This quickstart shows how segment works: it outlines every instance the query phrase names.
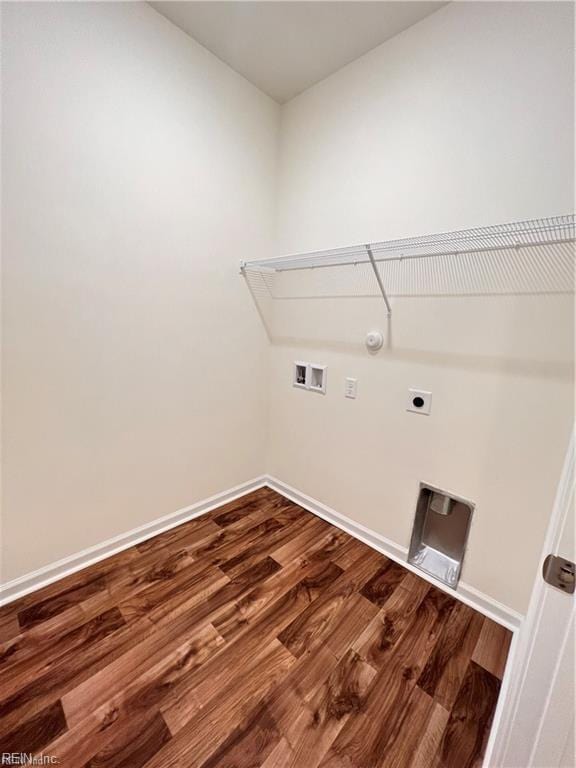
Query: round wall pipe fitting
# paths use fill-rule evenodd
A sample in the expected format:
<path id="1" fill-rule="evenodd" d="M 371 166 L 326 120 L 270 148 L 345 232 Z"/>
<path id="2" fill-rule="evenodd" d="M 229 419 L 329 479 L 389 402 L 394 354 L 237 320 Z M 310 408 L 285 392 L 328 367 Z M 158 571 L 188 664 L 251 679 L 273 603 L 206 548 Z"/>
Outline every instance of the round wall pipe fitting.
<path id="1" fill-rule="evenodd" d="M 367 349 L 373 352 L 378 351 L 383 345 L 384 340 L 383 335 L 380 331 L 371 331 L 367 333 L 365 341 Z"/>

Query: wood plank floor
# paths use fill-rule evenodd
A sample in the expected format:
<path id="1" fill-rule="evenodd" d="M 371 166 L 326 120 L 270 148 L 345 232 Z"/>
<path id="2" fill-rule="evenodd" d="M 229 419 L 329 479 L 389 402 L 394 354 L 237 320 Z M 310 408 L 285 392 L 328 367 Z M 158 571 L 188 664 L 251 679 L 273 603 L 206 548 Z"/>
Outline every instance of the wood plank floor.
<path id="1" fill-rule="evenodd" d="M 64 766 L 103 768 L 374 768 L 463 768 L 480 765 L 496 704 L 510 640 L 509 632 L 420 578 L 270 490 L 262 489 L 140 544 L 0 609 L 0 751 L 52 755 Z"/>

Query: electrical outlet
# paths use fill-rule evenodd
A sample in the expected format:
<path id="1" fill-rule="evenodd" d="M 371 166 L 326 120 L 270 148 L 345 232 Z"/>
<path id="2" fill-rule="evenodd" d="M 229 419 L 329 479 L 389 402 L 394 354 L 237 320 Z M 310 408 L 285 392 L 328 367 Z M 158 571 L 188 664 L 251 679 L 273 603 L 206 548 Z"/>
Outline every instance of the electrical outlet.
<path id="1" fill-rule="evenodd" d="M 357 379 L 349 377 L 345 379 L 345 389 L 344 393 L 346 398 L 355 399 L 357 396 Z"/>
<path id="2" fill-rule="evenodd" d="M 407 410 L 412 412 L 426 415 L 430 414 L 431 409 L 432 393 L 429 391 L 425 391 L 413 389 L 408 389 L 408 397 Z"/>

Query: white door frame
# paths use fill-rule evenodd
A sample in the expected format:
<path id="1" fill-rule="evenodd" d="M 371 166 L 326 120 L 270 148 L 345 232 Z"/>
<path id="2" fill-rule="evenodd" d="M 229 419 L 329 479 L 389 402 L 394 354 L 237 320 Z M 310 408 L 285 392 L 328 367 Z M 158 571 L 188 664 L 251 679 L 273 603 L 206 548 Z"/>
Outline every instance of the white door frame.
<path id="1" fill-rule="evenodd" d="M 543 639 L 539 629 L 551 587 L 545 584 L 541 574 L 540 567 L 547 554 L 558 552 L 558 547 L 567 516 L 574 513 L 576 440 L 574 430 L 570 440 L 540 561 L 540 565 L 532 593 L 527 614 L 521 626 L 515 633 L 510 653 L 510 667 L 505 677 L 484 762 L 485 768 L 527 768 L 532 765 L 561 657 L 574 618 L 576 597 L 559 594 L 561 609 L 557 617 L 557 643 L 544 660 L 538 641 Z"/>

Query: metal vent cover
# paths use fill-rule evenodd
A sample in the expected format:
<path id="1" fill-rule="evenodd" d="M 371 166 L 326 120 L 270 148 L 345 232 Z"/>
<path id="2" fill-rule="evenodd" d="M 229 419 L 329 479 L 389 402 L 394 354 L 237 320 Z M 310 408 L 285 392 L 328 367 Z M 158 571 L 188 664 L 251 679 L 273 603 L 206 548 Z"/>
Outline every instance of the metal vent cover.
<path id="1" fill-rule="evenodd" d="M 471 502 L 434 487 L 421 483 L 419 491 L 408 559 L 409 563 L 453 588 L 457 586 L 462 568 L 474 506 Z"/>

